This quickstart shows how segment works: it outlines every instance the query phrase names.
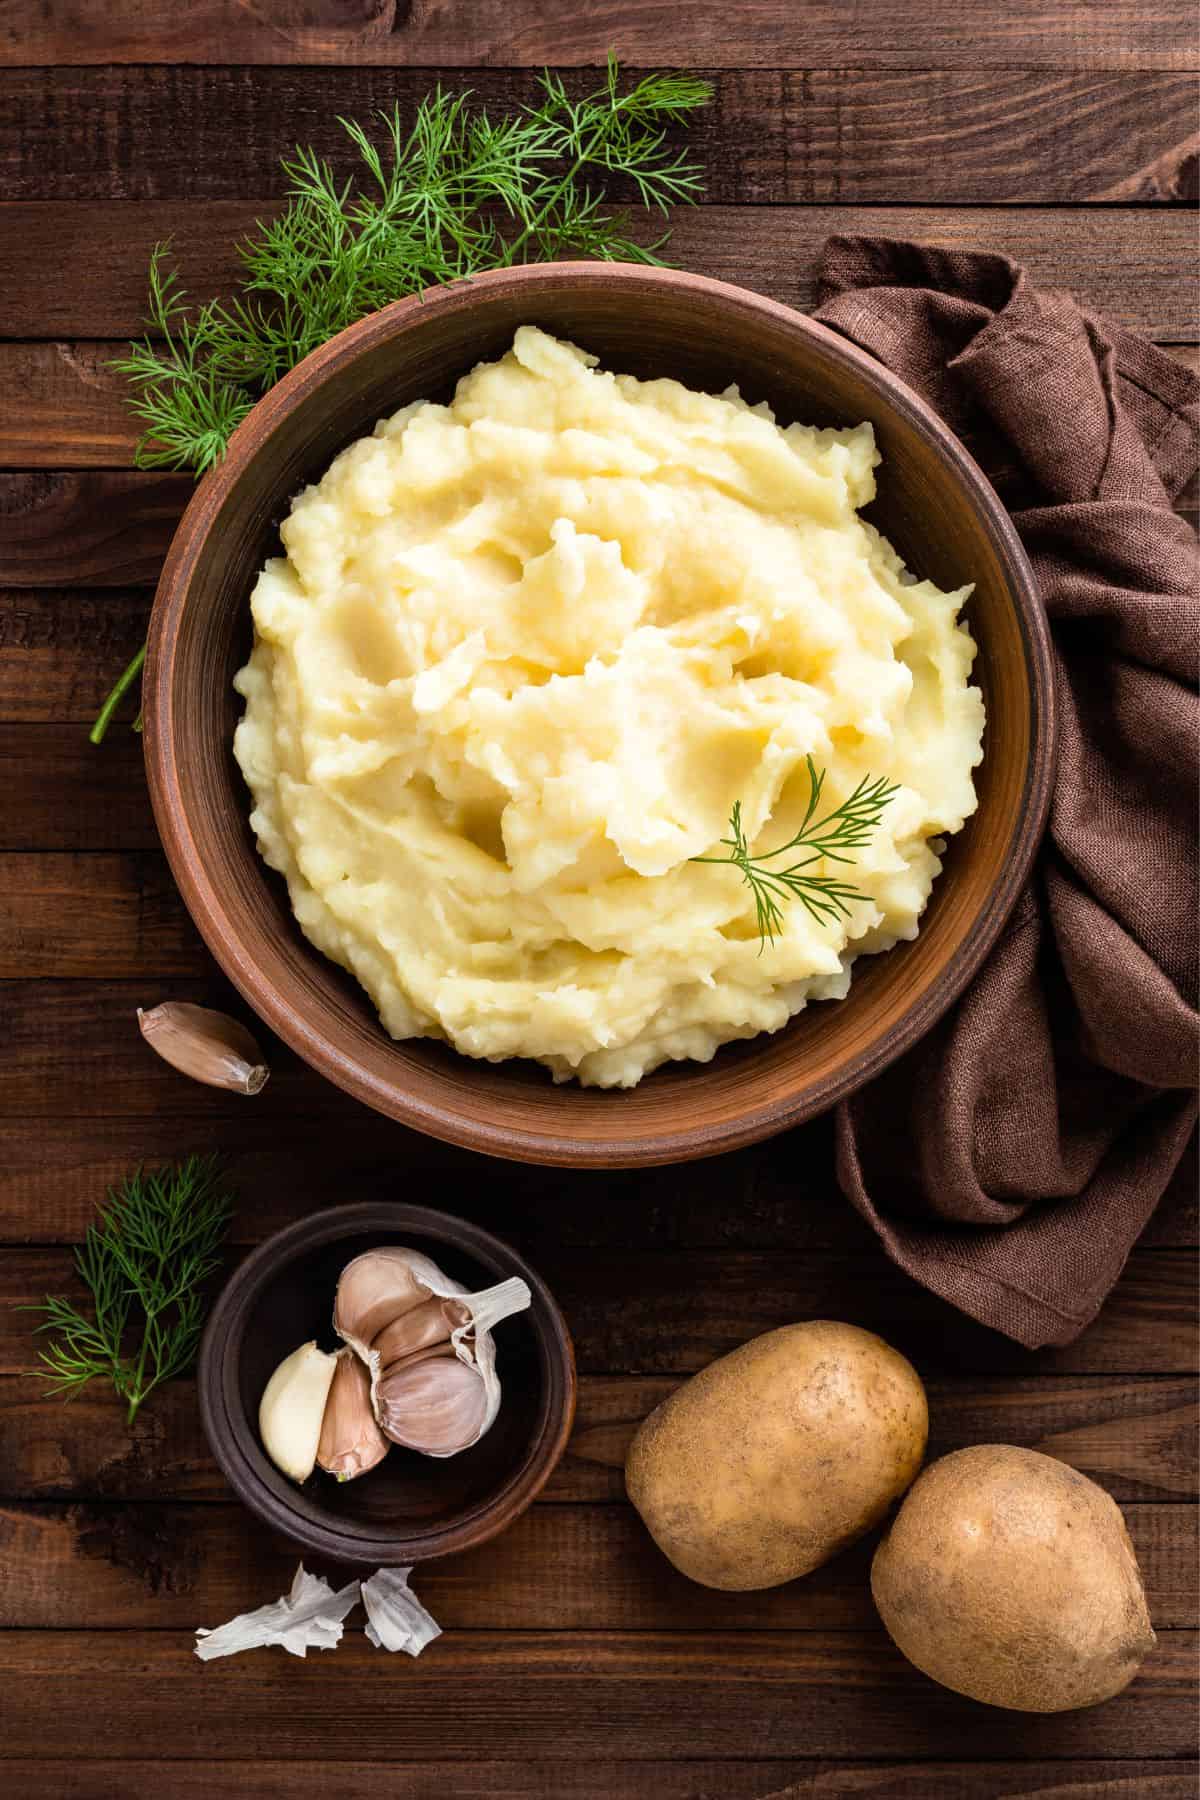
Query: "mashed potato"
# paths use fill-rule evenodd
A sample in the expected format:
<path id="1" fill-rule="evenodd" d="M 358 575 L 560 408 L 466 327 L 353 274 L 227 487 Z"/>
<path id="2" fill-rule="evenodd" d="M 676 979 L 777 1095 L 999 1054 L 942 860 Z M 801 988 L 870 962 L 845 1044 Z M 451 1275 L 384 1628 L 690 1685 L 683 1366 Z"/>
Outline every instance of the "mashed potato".
<path id="1" fill-rule="evenodd" d="M 667 1059 L 709 1060 L 720 1043 L 778 1029 L 809 1000 L 844 997 L 855 957 L 915 936 L 949 834 L 973 811 L 984 714 L 970 675 L 975 646 L 957 617 L 970 589 L 947 593 L 908 575 L 893 548 L 856 513 L 874 494 L 873 430 L 777 426 L 766 407 L 597 370 L 594 358 L 533 328 L 519 329 L 509 354 L 463 378 L 450 405 L 411 404 L 347 449 L 295 502 L 281 532 L 287 557 L 267 562 L 252 597 L 256 647 L 236 683 L 247 704 L 234 740 L 262 856 L 283 875 L 304 934 L 366 987 L 392 1037 L 440 1036 L 473 1058 L 536 1057 L 560 1079 L 627 1087 Z M 735 869 L 688 860 L 720 851 L 735 800 L 760 853 L 790 838 L 805 813 L 808 754 L 827 775 L 821 811 L 837 806 L 868 771 L 900 786 L 846 877 L 864 894 L 844 919 L 821 923 L 791 900 L 777 939 L 761 948 L 752 896 Z"/>

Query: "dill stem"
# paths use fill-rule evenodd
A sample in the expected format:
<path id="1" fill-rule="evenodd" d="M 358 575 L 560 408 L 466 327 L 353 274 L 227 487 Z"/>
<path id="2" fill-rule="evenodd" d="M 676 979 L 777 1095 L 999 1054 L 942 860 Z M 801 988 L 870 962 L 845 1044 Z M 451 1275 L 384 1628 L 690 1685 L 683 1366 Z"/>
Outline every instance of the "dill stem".
<path id="1" fill-rule="evenodd" d="M 143 644 L 109 692 L 89 732 L 89 741 L 94 745 L 101 745 L 114 714 L 127 691 L 140 675 L 146 656 L 146 645 Z"/>
<path id="2" fill-rule="evenodd" d="M 516 254 L 536 231 L 591 158 L 592 154 L 603 139 L 603 129 L 597 128 L 584 148 L 535 216 L 506 248 L 499 266 L 506 267 L 512 266 Z"/>

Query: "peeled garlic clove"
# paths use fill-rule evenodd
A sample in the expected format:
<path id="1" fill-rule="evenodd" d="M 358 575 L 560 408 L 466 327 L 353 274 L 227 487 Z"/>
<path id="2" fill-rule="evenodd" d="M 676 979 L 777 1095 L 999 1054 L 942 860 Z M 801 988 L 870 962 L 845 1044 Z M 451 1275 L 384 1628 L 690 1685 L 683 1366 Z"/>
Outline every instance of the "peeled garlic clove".
<path id="1" fill-rule="evenodd" d="M 433 1457 L 445 1458 L 471 1446 L 483 1435 L 490 1397 L 478 1370 L 456 1358 L 433 1355 L 383 1373 L 375 1385 L 375 1401 L 382 1430 L 394 1442 Z"/>
<path id="2" fill-rule="evenodd" d="M 259 1409 L 259 1429 L 263 1444 L 274 1465 L 293 1480 L 302 1484 L 311 1474 L 316 1462 L 326 1404 L 337 1367 L 337 1356 L 320 1351 L 314 1340 L 307 1342 L 291 1354 L 276 1369 L 265 1387 Z"/>
<path id="3" fill-rule="evenodd" d="M 389 1449 L 389 1442 L 376 1422 L 372 1408 L 369 1376 L 364 1365 L 350 1348 L 336 1352 L 334 1359 L 336 1365 L 325 1403 L 316 1458 L 319 1466 L 342 1482 L 355 1478 L 376 1466 Z"/>
<path id="4" fill-rule="evenodd" d="M 471 1314 L 462 1302 L 434 1296 L 393 1320 L 371 1341 L 371 1350 L 378 1355 L 381 1367 L 385 1368 L 432 1345 L 444 1342 L 449 1350 L 452 1330 L 470 1322 Z"/>
<path id="5" fill-rule="evenodd" d="M 259 1046 L 245 1025 L 223 1013 L 189 1003 L 167 1002 L 149 1010 L 136 1009 L 141 1034 L 156 1052 L 173 1067 L 201 1083 L 249 1095 L 259 1093 L 270 1075 Z"/>
<path id="6" fill-rule="evenodd" d="M 382 1330 L 403 1314 L 428 1301 L 431 1291 L 421 1285 L 413 1266 L 416 1254 L 394 1249 L 381 1249 L 364 1253 L 351 1261 L 343 1270 L 337 1285 L 333 1321 L 335 1331 L 366 1360 L 370 1344 Z"/>

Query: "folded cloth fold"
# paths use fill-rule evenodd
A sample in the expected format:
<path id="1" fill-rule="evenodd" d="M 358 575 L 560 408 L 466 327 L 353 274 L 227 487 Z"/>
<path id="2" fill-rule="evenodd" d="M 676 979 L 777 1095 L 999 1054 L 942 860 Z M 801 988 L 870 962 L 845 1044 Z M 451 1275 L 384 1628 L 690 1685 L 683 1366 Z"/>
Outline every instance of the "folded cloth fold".
<path id="1" fill-rule="evenodd" d="M 1048 832 L 1033 876 L 996 948 L 964 997 L 936 1029 L 879 1080 L 837 1110 L 838 1182 L 901 1268 L 969 1314 L 1028 1346 L 1068 1343 L 1094 1318 L 1174 1171 L 1195 1126 L 1197 1071 L 1197 654 L 1200 619 L 1196 536 L 1172 508 L 1200 468 L 1200 381 L 1165 352 L 1081 308 L 1067 293 L 1040 291 L 1007 259 L 891 240 L 833 237 L 819 267 L 817 318 L 879 358 L 925 397 L 966 441 L 1006 501 L 1032 562 L 1054 639 L 1061 756 Z"/>

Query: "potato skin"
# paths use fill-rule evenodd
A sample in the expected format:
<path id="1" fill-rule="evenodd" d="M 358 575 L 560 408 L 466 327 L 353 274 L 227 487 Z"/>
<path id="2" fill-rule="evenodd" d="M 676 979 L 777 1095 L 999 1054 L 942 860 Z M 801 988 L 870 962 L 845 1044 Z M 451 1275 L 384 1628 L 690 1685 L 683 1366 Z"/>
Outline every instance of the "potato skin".
<path id="1" fill-rule="evenodd" d="M 787 1326 L 755 1338 L 696 1375 L 648 1416 L 634 1438 L 626 1462 L 626 1491 L 661 1550 L 686 1576 L 709 1587 L 739 1591 L 775 1586 L 813 1570 L 872 1527 L 909 1485 L 920 1467 L 927 1439 L 928 1413 L 924 1388 L 909 1362 L 876 1335 L 849 1324 L 817 1320 Z"/>
<path id="2" fill-rule="evenodd" d="M 928 1467 L 910 1491 L 873 1560 L 871 1589 L 884 1624 L 902 1653 L 928 1676 L 955 1691 L 994 1706 L 1046 1714 L 1088 1706 L 1117 1694 L 1130 1682 L 1155 1641 L 1138 1566 L 1122 1515 L 1109 1494 L 1076 1470 L 1044 1454 L 1006 1445 L 982 1445 L 954 1452 Z"/>

